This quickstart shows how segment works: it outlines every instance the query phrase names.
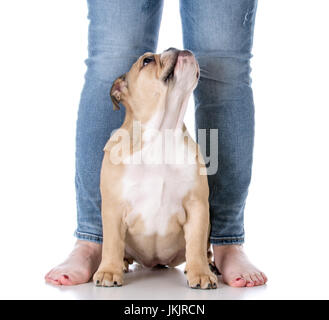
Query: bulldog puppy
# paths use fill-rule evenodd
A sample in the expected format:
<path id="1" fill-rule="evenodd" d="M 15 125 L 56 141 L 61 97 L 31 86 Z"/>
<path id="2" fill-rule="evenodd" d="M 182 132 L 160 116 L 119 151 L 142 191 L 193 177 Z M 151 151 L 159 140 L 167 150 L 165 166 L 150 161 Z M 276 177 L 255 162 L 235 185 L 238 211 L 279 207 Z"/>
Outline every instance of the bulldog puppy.
<path id="1" fill-rule="evenodd" d="M 189 287 L 202 289 L 217 288 L 217 277 L 211 271 L 208 264 L 209 252 L 209 208 L 208 199 L 209 191 L 205 166 L 197 144 L 190 137 L 183 122 L 183 118 L 190 96 L 198 82 L 200 71 L 197 61 L 191 52 L 171 48 L 160 54 L 146 53 L 137 60 L 128 72 L 117 79 L 112 86 L 110 94 L 112 98 L 114 109 L 119 109 L 119 102 L 126 107 L 126 115 L 123 124 L 111 137 L 104 148 L 104 155 L 101 172 L 101 182 L 103 237 L 102 261 L 92 280 L 98 286 L 121 286 L 123 282 L 123 273 L 134 260 L 147 267 L 162 265 L 173 267 L 186 261 L 186 272 Z"/>

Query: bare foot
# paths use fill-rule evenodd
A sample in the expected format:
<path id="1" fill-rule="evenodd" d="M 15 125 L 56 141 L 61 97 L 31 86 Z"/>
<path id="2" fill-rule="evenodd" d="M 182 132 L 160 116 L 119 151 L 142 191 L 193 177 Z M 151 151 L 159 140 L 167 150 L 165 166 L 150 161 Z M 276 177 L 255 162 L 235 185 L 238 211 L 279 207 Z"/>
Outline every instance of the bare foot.
<path id="1" fill-rule="evenodd" d="M 61 264 L 57 266 L 47 273 L 45 277 L 46 282 L 56 285 L 74 285 L 89 282 L 92 276 L 96 271 L 101 261 L 101 251 L 102 245 L 97 243 L 86 241 L 81 240 L 77 240 L 77 241 L 73 250 L 67 259 Z"/>
<path id="2" fill-rule="evenodd" d="M 241 245 L 213 245 L 214 257 L 216 266 L 222 275 L 224 282 L 229 285 L 233 287 L 250 287 L 262 285 L 266 283 L 267 279 L 266 275 L 250 263 Z"/>

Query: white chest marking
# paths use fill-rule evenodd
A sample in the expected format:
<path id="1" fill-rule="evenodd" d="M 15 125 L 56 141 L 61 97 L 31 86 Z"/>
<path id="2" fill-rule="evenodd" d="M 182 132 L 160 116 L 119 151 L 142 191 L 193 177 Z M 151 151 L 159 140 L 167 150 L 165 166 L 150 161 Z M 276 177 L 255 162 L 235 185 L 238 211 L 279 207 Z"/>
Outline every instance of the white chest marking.
<path id="1" fill-rule="evenodd" d="M 193 184 L 193 176 L 196 168 L 192 165 L 127 165 L 124 179 L 124 184 L 123 197 L 128 200 L 132 208 L 131 214 L 140 214 L 144 222 L 146 231 L 146 235 L 150 235 L 154 233 L 161 235 L 165 235 L 169 221 L 173 215 L 184 211 L 182 201 Z"/>
<path id="2" fill-rule="evenodd" d="M 185 211 L 182 205 L 183 199 L 192 187 L 195 180 L 196 166 L 192 164 L 127 164 L 123 180 L 123 198 L 128 201 L 132 208 L 132 212 L 128 215 L 141 215 L 145 228 L 145 235 L 150 235 L 156 233 L 162 236 L 166 234 L 168 224 L 172 216 Z"/>

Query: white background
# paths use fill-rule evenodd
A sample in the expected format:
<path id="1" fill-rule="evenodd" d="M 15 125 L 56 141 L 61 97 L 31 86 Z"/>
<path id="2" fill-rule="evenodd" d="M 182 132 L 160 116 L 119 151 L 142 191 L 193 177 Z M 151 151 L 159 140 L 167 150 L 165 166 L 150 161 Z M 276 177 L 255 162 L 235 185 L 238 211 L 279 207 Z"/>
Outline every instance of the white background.
<path id="1" fill-rule="evenodd" d="M 180 271 L 165 271 L 164 277 L 149 277 L 147 271 L 137 271 L 129 275 L 128 285 L 118 289 L 96 290 L 92 284 L 60 289 L 44 284 L 43 276 L 52 267 L 63 260 L 71 249 L 74 242 L 72 235 L 76 225 L 74 178 L 74 148 L 76 115 L 85 69 L 84 60 L 87 56 L 87 7 L 85 1 L 71 0 L 14 0 L 0 2 L 0 195 L 0 215 L 1 277 L 0 298 L 78 299 L 83 298 L 144 298 L 243 299 L 274 299 L 329 298 L 328 290 L 329 280 L 327 273 L 329 266 L 328 248 L 329 206 L 329 147 L 329 116 L 328 79 L 329 69 L 328 20 L 329 2 L 325 0 L 259 0 L 256 22 L 252 66 L 252 72 L 256 111 L 256 136 L 253 175 L 245 216 L 246 249 L 253 261 L 266 272 L 270 280 L 267 286 L 256 288 L 233 289 L 222 284 L 218 290 L 203 292 L 187 289 Z M 165 0 L 158 52 L 171 46 L 182 48 L 178 2 L 174 0 Z M 189 129 L 193 132 L 193 100 L 185 117 Z M 152 281 L 164 289 L 154 294 Z"/>

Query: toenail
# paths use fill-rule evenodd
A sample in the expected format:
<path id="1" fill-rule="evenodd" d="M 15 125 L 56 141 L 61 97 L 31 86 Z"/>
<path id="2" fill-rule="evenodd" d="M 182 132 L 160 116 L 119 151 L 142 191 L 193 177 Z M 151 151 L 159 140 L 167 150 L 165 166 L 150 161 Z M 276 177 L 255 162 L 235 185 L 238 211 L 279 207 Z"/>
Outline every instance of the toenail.
<path id="1" fill-rule="evenodd" d="M 117 281 L 114 281 L 114 285 L 117 285 Z"/>
<path id="2" fill-rule="evenodd" d="M 236 281 L 238 281 L 242 280 L 242 278 L 236 278 Z"/>
<path id="3" fill-rule="evenodd" d="M 66 279 L 68 279 L 70 278 L 66 275 L 64 275 L 62 276 Z"/>

